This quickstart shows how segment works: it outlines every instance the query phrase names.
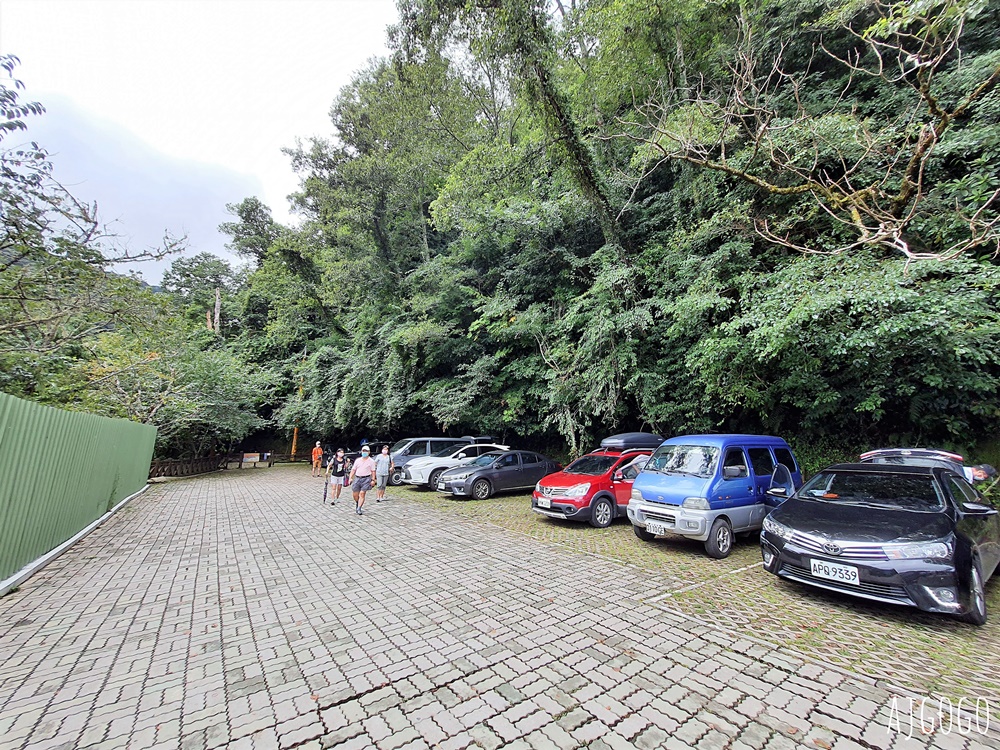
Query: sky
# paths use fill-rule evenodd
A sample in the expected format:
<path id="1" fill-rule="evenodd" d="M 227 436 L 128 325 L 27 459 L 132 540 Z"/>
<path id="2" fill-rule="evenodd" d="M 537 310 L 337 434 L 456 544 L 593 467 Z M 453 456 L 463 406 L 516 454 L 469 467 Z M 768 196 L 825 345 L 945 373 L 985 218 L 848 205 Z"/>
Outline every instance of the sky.
<path id="1" fill-rule="evenodd" d="M 21 58 L 14 75 L 24 83 L 23 99 L 42 103 L 48 112 L 28 120 L 28 131 L 5 141 L 6 146 L 33 139 L 53 154 L 54 174 L 79 199 L 97 203 L 102 220 L 134 251 L 160 246 L 165 233 L 187 237 L 186 257 L 204 251 L 234 260 L 224 247 L 228 238 L 217 231 L 218 224 L 233 219 L 224 206 L 254 194 L 269 206 L 278 222 L 294 223 L 286 197 L 298 188 L 298 179 L 281 149 L 313 136 L 332 137 L 329 111 L 337 93 L 370 58 L 385 55 L 385 30 L 398 16 L 392 0 L 0 0 L 0 52 Z M 171 260 L 135 267 L 147 282 L 156 284 Z"/>

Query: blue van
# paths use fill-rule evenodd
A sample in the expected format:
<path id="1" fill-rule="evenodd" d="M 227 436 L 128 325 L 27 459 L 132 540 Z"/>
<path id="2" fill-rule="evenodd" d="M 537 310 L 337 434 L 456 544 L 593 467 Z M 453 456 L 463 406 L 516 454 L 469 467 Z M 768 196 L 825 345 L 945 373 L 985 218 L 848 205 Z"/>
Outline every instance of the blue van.
<path id="1" fill-rule="evenodd" d="M 670 438 L 659 446 L 634 482 L 627 512 L 635 533 L 641 540 L 650 541 L 660 534 L 677 534 L 704 542 L 707 554 L 714 558 L 726 558 L 732 550 L 734 534 L 759 530 L 767 513 L 780 500 L 766 493 L 770 487 L 784 487 L 787 498 L 802 484 L 801 470 L 789 446 L 781 437 L 729 434 L 725 435 L 692 435 Z"/>

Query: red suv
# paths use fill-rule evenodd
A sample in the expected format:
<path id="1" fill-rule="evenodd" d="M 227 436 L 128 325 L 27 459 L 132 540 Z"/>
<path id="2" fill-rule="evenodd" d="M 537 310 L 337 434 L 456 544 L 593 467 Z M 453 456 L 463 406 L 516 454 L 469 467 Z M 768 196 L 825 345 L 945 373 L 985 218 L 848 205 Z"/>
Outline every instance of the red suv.
<path id="1" fill-rule="evenodd" d="M 602 441 L 599 449 L 585 455 L 570 464 L 565 470 L 548 475 L 538 482 L 532 495 L 532 511 L 551 518 L 585 521 L 598 528 L 606 528 L 617 516 L 625 516 L 633 481 L 650 455 L 664 440 L 661 436 L 649 433 L 634 432 L 610 436 Z"/>

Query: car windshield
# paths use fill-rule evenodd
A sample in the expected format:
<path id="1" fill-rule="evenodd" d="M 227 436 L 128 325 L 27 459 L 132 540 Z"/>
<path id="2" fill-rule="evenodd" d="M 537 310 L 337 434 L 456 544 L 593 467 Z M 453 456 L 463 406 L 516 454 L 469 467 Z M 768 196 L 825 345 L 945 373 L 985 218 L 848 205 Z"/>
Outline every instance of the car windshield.
<path id="1" fill-rule="evenodd" d="M 399 441 L 393 445 L 390 449 L 390 453 L 396 453 L 400 451 L 406 447 L 410 444 L 411 440 L 405 439 Z"/>
<path id="2" fill-rule="evenodd" d="M 497 453 L 487 453 L 464 465 L 467 466 L 489 466 L 501 455 Z"/>
<path id="3" fill-rule="evenodd" d="M 435 457 L 450 457 L 454 453 L 458 452 L 459 448 L 453 445 L 442 449 L 432 454 Z"/>
<path id="4" fill-rule="evenodd" d="M 932 475 L 911 475 L 886 472 L 846 472 L 824 471 L 811 479 L 798 493 L 800 497 L 822 502 L 847 505 L 855 505 L 878 508 L 925 512 L 937 512 L 945 509 L 943 497 Z"/>
<path id="5" fill-rule="evenodd" d="M 708 446 L 686 445 L 664 445 L 656 450 L 644 469 L 669 474 L 682 474 L 703 477 L 714 475 L 719 455 L 719 448 Z"/>
<path id="6" fill-rule="evenodd" d="M 606 473 L 615 463 L 618 459 L 618 456 L 590 455 L 585 455 L 570 464 L 565 470 L 568 473 L 591 475 L 600 475 Z"/>

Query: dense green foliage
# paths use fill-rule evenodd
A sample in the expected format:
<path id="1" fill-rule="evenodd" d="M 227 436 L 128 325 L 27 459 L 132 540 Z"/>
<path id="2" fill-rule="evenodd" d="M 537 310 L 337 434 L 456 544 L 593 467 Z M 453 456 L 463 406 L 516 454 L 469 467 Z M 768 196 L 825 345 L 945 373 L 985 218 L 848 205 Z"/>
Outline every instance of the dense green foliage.
<path id="1" fill-rule="evenodd" d="M 967 449 L 992 438 L 1000 413 L 1000 275 L 996 263 L 1000 218 L 1000 1 L 944 0 L 886 5 L 871 1 L 777 0 L 718 2 L 607 0 L 552 4 L 542 0 L 400 0 L 400 24 L 389 32 L 393 54 L 358 71 L 331 107 L 332 138 L 311 140 L 288 153 L 302 183 L 292 202 L 300 222 L 280 227 L 256 197 L 229 207 L 235 219 L 222 227 L 251 265 L 244 276 L 207 257 L 178 261 L 164 282 L 172 315 L 186 324 L 190 371 L 227 394 L 222 371 L 231 364 L 255 372 L 275 426 L 329 438 L 369 433 L 483 432 L 576 454 L 610 431 L 647 428 L 666 434 L 725 430 L 782 433 L 809 455 L 891 444 L 918 444 Z M 102 338 L 103 349 L 75 364 L 97 375 L 149 352 L 139 333 Z M 231 437 L 253 425 L 234 426 L 255 404 L 234 392 Z M 209 335 L 202 329 L 219 287 L 223 324 Z M 161 383 L 165 373 L 150 366 L 148 376 Z M 91 403 L 110 396 L 93 387 Z"/>

